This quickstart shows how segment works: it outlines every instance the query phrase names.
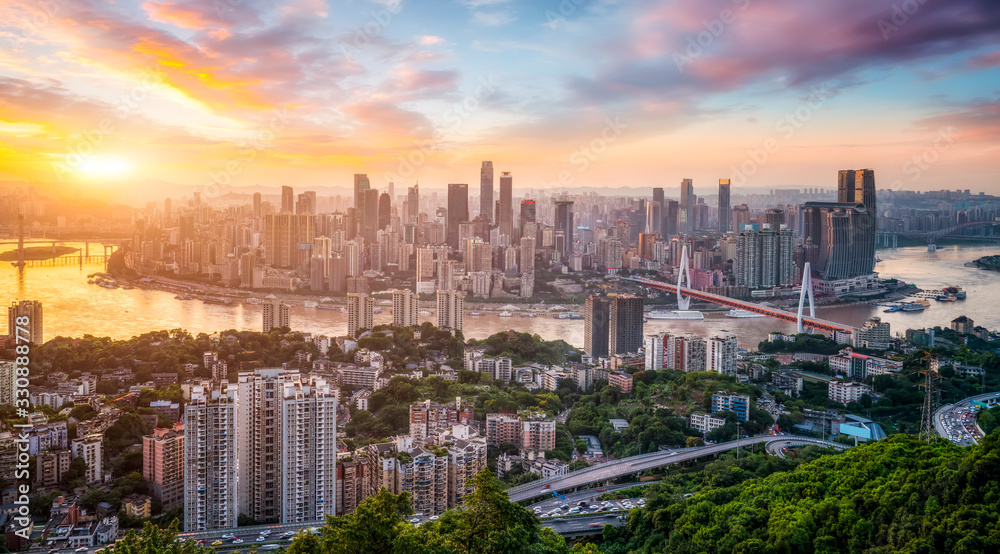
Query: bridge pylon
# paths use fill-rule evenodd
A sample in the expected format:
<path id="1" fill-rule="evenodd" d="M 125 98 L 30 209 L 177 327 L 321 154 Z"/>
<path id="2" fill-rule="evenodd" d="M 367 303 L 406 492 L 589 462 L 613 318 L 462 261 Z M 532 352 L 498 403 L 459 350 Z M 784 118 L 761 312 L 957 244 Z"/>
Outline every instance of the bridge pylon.
<path id="1" fill-rule="evenodd" d="M 682 288 L 684 285 L 683 279 L 687 277 L 687 287 L 691 289 L 691 280 L 689 270 L 689 265 L 688 246 L 685 244 L 682 249 L 680 264 L 678 269 L 677 284 L 677 304 L 679 310 L 689 310 L 691 299 L 682 295 Z"/>
<path id="2" fill-rule="evenodd" d="M 797 331 L 800 335 L 805 332 L 803 317 L 804 306 L 807 294 L 808 298 L 811 318 L 815 318 L 814 292 L 813 287 L 810 262 L 806 262 L 803 269 L 802 280 L 800 291 L 800 296 L 797 314 Z"/>

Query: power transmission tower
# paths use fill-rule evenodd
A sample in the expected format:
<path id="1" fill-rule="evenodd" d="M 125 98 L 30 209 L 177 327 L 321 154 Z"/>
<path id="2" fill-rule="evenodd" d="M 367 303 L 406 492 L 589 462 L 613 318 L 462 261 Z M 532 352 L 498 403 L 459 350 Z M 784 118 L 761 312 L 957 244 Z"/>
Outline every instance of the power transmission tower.
<path id="1" fill-rule="evenodd" d="M 921 416 L 921 425 L 919 435 L 920 439 L 929 443 L 937 436 L 933 420 L 933 416 L 939 405 L 939 397 L 940 393 L 939 388 L 935 386 L 934 381 L 937 377 L 937 369 L 936 358 L 928 353 L 924 358 L 926 364 L 925 368 L 920 371 L 925 377 L 925 382 L 920 386 L 925 389 L 925 393 Z"/>

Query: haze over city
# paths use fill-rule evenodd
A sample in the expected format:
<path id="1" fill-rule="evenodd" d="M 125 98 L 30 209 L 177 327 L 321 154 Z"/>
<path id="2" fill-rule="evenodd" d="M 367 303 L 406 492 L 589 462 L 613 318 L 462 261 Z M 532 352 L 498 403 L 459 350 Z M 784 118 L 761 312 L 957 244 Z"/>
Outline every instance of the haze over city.
<path id="1" fill-rule="evenodd" d="M 520 2 L 514 0 L 291 2 L 236 1 L 121 2 L 13 0 L 0 9 L 0 123 L 0 180 L 52 186 L 84 196 L 111 195 L 139 185 L 350 187 L 353 173 L 368 173 L 374 186 L 421 184 L 425 189 L 442 188 L 449 182 L 475 182 L 479 160 L 490 159 L 514 174 L 514 188 L 676 186 L 683 177 L 708 186 L 724 176 L 740 187 L 831 186 L 834 171 L 850 166 L 877 168 L 880 186 L 918 190 L 955 189 L 990 192 L 997 162 L 999 57 L 995 48 L 1000 12 L 995 2 L 847 1 L 802 5 L 796 2 L 743 0 L 684 3 L 606 1 Z"/>

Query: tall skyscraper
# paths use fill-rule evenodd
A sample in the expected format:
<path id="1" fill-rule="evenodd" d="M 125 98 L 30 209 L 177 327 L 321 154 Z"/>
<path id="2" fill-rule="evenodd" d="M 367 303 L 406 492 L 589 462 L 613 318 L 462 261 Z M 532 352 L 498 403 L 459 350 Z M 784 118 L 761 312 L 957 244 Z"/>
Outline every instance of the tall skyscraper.
<path id="1" fill-rule="evenodd" d="M 533 223 L 537 221 L 536 216 L 536 205 L 535 200 L 529 200 L 522 200 L 520 206 L 519 222 L 518 226 L 521 236 L 524 237 L 526 224 L 530 222 Z"/>
<path id="2" fill-rule="evenodd" d="M 360 330 L 365 329 L 370 330 L 373 326 L 374 299 L 366 294 L 352 293 L 348 293 L 348 336 L 356 338 Z"/>
<path id="3" fill-rule="evenodd" d="M 611 296 L 609 350 L 611 354 L 620 354 L 636 352 L 643 346 L 643 328 L 644 324 L 643 311 L 643 297 L 632 295 L 619 294 Z"/>
<path id="4" fill-rule="evenodd" d="M 674 200 L 665 200 L 666 204 L 662 211 L 663 221 L 661 225 L 661 232 L 663 237 L 668 240 L 678 234 L 679 208 L 679 203 Z"/>
<path id="5" fill-rule="evenodd" d="M 873 274 L 875 262 L 876 220 L 877 210 L 874 171 L 870 169 L 858 170 L 843 170 L 838 173 L 838 202 L 808 202 L 803 205 L 803 235 L 807 243 L 818 249 L 816 262 L 811 267 L 825 282 L 852 279 Z"/>
<path id="6" fill-rule="evenodd" d="M 454 250 L 458 250 L 460 246 L 459 226 L 462 222 L 469 222 L 468 192 L 468 184 L 448 184 L 447 234 L 447 239 L 448 243 Z"/>
<path id="7" fill-rule="evenodd" d="M 393 325 L 399 327 L 415 326 L 419 325 L 418 306 L 418 295 L 408 289 L 398 289 L 392 291 L 393 313 Z"/>
<path id="8" fill-rule="evenodd" d="M 264 239 L 265 262 L 275 268 L 289 268 L 307 266 L 310 259 L 309 251 L 299 249 L 299 244 L 312 243 L 315 237 L 316 217 L 311 214 L 303 214 L 282 213 L 265 215 Z"/>
<path id="9" fill-rule="evenodd" d="M 13 302 L 8 308 L 8 334 L 22 344 L 26 338 L 29 343 L 36 345 L 44 344 L 43 323 L 43 310 L 41 301 L 23 300 Z M 18 329 L 27 330 L 27 335 Z M 26 316 L 27 321 L 20 319 Z"/>
<path id="10" fill-rule="evenodd" d="M 268 333 L 273 329 L 290 326 L 288 305 L 280 302 L 274 294 L 268 294 L 262 303 L 263 322 L 262 327 L 262 332 Z"/>
<path id="11" fill-rule="evenodd" d="M 281 368 L 239 371 L 235 436 L 239 463 L 237 472 L 239 505 L 240 513 L 251 517 L 261 523 L 275 523 L 280 521 L 282 491 L 285 477 L 282 473 L 280 452 L 281 438 L 281 395 L 286 375 Z"/>
<path id="12" fill-rule="evenodd" d="M 419 217 L 419 206 L 420 202 L 419 185 L 417 184 L 412 187 L 408 187 L 407 202 L 407 218 L 406 222 L 412 224 L 417 224 Z"/>
<path id="13" fill-rule="evenodd" d="M 143 478 L 151 489 L 152 495 L 162 503 L 164 510 L 168 511 L 182 505 L 184 500 L 184 425 L 176 422 L 172 428 L 155 428 L 153 434 L 143 437 Z"/>
<path id="14" fill-rule="evenodd" d="M 574 202 L 565 197 L 554 200 L 555 206 L 555 232 L 561 231 L 564 238 L 560 251 L 565 255 L 570 254 L 573 250 L 574 232 L 575 226 L 574 226 L 572 206 Z"/>
<path id="15" fill-rule="evenodd" d="M 463 331 L 464 311 L 464 301 L 465 293 L 454 290 L 437 290 L 437 296 L 438 328 L 442 330 L 447 330 L 456 333 Z"/>
<path id="16" fill-rule="evenodd" d="M 186 404 L 184 415 L 184 531 L 189 532 L 235 528 L 239 511 L 237 440 L 238 427 L 236 418 L 237 394 L 235 387 L 224 390 L 196 385 L 192 387 L 191 398 Z"/>
<path id="17" fill-rule="evenodd" d="M 493 165 L 492 161 L 483 161 L 481 168 L 480 195 L 480 209 L 479 214 L 482 219 L 492 222 L 493 218 L 494 192 L 494 184 Z"/>
<path id="18" fill-rule="evenodd" d="M 609 352 L 610 305 L 607 299 L 596 295 L 591 295 L 586 298 L 584 311 L 585 323 L 585 352 L 595 358 L 608 356 Z"/>
<path id="19" fill-rule="evenodd" d="M 253 194 L 253 204 L 252 202 L 253 210 L 253 216 L 255 219 L 262 217 L 262 197 L 261 193 L 257 192 Z"/>
<path id="20" fill-rule="evenodd" d="M 379 213 L 379 193 L 377 189 L 369 188 L 362 191 L 360 209 L 357 213 L 359 233 L 364 240 L 366 246 L 377 243 L 377 237 Z"/>
<path id="21" fill-rule="evenodd" d="M 787 229 L 764 228 L 759 231 L 751 230 L 740 232 L 737 238 L 737 249 L 733 270 L 736 280 L 736 285 L 752 288 L 770 288 L 787 283 L 795 277 L 794 256 L 795 241 L 793 232 Z"/>
<path id="22" fill-rule="evenodd" d="M 689 234 L 694 231 L 694 200 L 693 183 L 692 179 L 683 179 L 681 184 L 678 226 L 679 233 Z"/>
<path id="23" fill-rule="evenodd" d="M 280 427 L 279 449 L 281 488 L 279 512 L 281 524 L 301 523 L 325 520 L 326 516 L 336 515 L 336 483 L 337 428 L 336 419 L 338 400 L 337 390 L 319 378 L 308 384 L 298 377 L 292 380 L 286 380 L 283 387 L 278 391 L 281 396 L 279 413 Z"/>
<path id="24" fill-rule="evenodd" d="M 281 186 L 281 213 L 295 213 L 295 200 L 293 188 L 289 186 Z"/>
<path id="25" fill-rule="evenodd" d="M 731 188 L 730 179 L 719 179 L 719 232 L 724 234 L 732 230 L 731 223 Z"/>
<path id="26" fill-rule="evenodd" d="M 391 217 L 391 196 L 387 193 L 382 193 L 379 198 L 378 205 L 378 229 L 383 230 L 389 226 Z"/>
<path id="27" fill-rule="evenodd" d="M 512 244 L 513 228 L 513 210 L 512 187 L 512 176 L 510 172 L 502 172 L 500 177 L 499 202 L 499 224 L 500 234 L 507 236 L 507 244 Z"/>
<path id="28" fill-rule="evenodd" d="M 647 209 L 649 213 L 647 219 L 648 232 L 663 236 L 665 232 L 663 225 L 663 221 L 665 217 L 665 211 L 666 207 L 663 187 L 655 187 L 653 190 L 653 200 Z"/>

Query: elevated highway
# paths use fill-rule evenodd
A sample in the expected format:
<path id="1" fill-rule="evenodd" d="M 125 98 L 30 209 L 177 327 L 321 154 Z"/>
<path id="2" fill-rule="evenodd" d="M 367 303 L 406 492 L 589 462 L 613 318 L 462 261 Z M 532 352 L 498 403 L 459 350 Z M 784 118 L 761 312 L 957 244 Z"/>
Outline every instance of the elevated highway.
<path id="1" fill-rule="evenodd" d="M 846 445 L 807 437 L 763 435 L 707 446 L 646 454 L 599 464 L 561 476 L 533 482 L 521 486 L 508 489 L 511 500 L 517 502 L 528 500 L 555 492 L 571 490 L 637 473 L 671 464 L 685 462 L 735 449 L 762 443 L 766 445 L 773 442 L 794 442 L 798 444 L 813 444 L 843 449 Z"/>

